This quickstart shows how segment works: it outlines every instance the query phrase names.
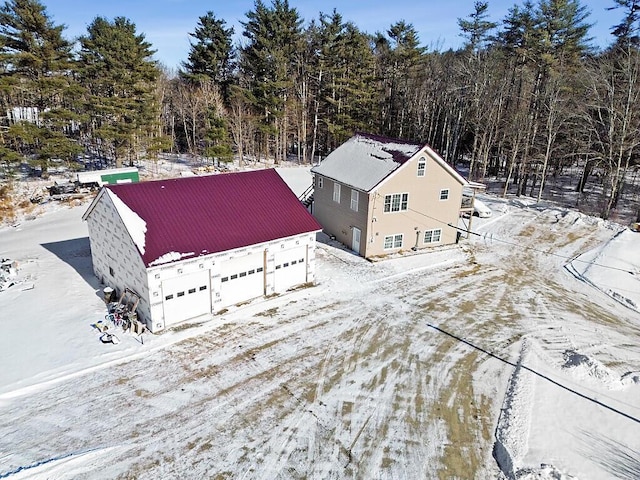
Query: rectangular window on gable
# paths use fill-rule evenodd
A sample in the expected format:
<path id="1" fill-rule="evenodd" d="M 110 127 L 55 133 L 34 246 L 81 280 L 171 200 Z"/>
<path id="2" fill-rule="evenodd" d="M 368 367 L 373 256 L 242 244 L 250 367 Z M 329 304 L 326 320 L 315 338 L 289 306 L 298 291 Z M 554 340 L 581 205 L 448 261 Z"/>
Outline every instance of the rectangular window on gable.
<path id="1" fill-rule="evenodd" d="M 335 182 L 334 183 L 333 198 L 333 202 L 340 203 L 341 199 L 340 200 L 341 194 L 341 186 L 339 183 Z"/>
<path id="2" fill-rule="evenodd" d="M 397 194 L 393 194 L 385 195 L 384 206 L 384 213 L 394 212 L 405 211 L 408 209 L 408 193 Z"/>
<path id="3" fill-rule="evenodd" d="M 356 212 L 358 211 L 359 203 L 359 192 L 356 190 L 352 189 L 351 192 L 351 201 L 350 206 L 351 210 L 355 211 Z"/>
<path id="4" fill-rule="evenodd" d="M 420 177 L 425 177 L 426 161 L 423 156 L 421 157 L 418 162 L 417 167 L 417 176 Z"/>
<path id="5" fill-rule="evenodd" d="M 440 191 L 440 199 L 441 201 L 448 200 L 449 198 L 449 189 L 443 189 L 441 190 Z"/>
<path id="6" fill-rule="evenodd" d="M 322 189 L 323 187 L 323 177 L 321 176 L 316 176 L 316 182 L 317 188 Z"/>

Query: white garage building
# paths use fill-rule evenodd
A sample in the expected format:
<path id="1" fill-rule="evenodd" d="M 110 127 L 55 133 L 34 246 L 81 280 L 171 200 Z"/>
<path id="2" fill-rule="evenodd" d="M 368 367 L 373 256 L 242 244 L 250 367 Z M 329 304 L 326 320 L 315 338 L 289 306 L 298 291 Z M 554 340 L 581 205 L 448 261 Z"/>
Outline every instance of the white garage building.
<path id="1" fill-rule="evenodd" d="M 126 184 L 104 186 L 82 217 L 88 224 L 94 272 L 103 283 L 115 289 L 118 294 L 128 288 L 139 294 L 138 317 L 151 332 L 158 332 L 185 320 L 210 315 L 227 307 L 258 297 L 284 292 L 294 287 L 314 282 L 314 257 L 316 233 L 322 228 L 301 203 L 274 169 Z"/>

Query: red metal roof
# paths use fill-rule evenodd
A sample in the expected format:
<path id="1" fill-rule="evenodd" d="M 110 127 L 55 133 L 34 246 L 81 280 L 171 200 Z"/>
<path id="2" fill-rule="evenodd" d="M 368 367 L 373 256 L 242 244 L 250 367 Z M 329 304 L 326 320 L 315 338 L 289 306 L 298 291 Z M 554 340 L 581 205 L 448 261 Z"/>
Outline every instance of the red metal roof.
<path id="1" fill-rule="evenodd" d="M 105 186 L 133 211 L 146 222 L 144 253 L 140 253 L 147 267 L 164 255 L 174 252 L 182 254 L 182 258 L 191 258 L 238 248 L 304 233 L 315 232 L 323 228 L 306 209 L 274 169 L 252 171 Z"/>

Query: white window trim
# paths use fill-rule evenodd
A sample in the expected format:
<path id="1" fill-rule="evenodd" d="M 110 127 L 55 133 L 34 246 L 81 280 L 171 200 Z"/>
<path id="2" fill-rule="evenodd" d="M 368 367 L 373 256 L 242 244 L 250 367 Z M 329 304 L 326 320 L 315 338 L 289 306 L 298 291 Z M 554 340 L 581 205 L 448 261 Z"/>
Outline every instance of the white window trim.
<path id="1" fill-rule="evenodd" d="M 359 206 L 359 193 L 357 190 L 353 189 L 351 191 L 351 198 L 350 207 L 352 211 L 358 212 Z"/>
<path id="2" fill-rule="evenodd" d="M 393 234 L 391 235 L 386 235 L 383 240 L 383 249 L 386 250 L 400 249 L 403 248 L 404 242 L 404 234 Z M 391 242 L 391 246 L 387 247 L 387 241 L 389 238 Z M 399 239 L 399 245 L 395 245 Z"/>
<path id="3" fill-rule="evenodd" d="M 417 167 L 417 176 L 419 177 L 423 177 L 425 176 L 426 168 L 426 160 L 423 156 L 418 160 Z"/>
<path id="4" fill-rule="evenodd" d="M 341 184 L 334 182 L 333 198 L 333 202 L 340 203 L 341 199 Z"/>
<path id="5" fill-rule="evenodd" d="M 441 189 L 439 199 L 440 197 L 440 201 L 445 201 L 449 200 L 450 192 L 451 191 L 447 188 L 448 189 Z M 445 198 L 442 197 L 445 196 Z"/>
<path id="6" fill-rule="evenodd" d="M 425 230 L 423 237 L 423 243 L 425 244 L 440 243 L 442 239 L 442 229 L 433 229 L 429 230 Z M 426 237 L 429 232 L 430 234 L 430 240 L 426 242 Z M 437 240 L 434 240 L 434 238 L 437 231 Z"/>
<path id="7" fill-rule="evenodd" d="M 406 211 L 408 210 L 408 204 L 409 192 L 398 193 L 388 194 L 384 196 L 383 209 L 383 213 L 396 213 Z M 393 210 L 394 200 L 394 196 L 399 196 L 399 205 L 398 210 Z M 386 202 L 388 196 L 390 200 L 389 205 L 389 209 L 387 212 L 386 208 L 387 200 Z M 406 194 L 406 203 L 403 209 L 403 198 Z"/>

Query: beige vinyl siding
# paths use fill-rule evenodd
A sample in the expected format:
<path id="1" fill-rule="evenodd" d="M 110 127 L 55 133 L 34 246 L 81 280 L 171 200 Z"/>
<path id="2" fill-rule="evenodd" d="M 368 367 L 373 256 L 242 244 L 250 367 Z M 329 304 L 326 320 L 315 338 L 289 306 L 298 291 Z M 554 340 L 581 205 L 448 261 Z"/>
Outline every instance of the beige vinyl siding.
<path id="1" fill-rule="evenodd" d="M 388 254 L 400 250 L 408 250 L 414 247 L 423 248 L 455 243 L 457 239 L 457 231 L 446 224 L 457 225 L 462 195 L 462 185 L 444 168 L 426 153 L 419 153 L 406 163 L 397 171 L 380 184 L 371 194 L 368 223 L 370 228 L 364 241 L 366 248 L 365 256 L 369 257 Z M 408 193 L 408 204 L 406 210 L 384 212 L 385 195 Z M 389 236 L 403 234 L 403 245 L 401 249 L 393 248 L 385 248 L 385 238 Z M 439 241 L 424 243 L 425 231 L 440 230 Z M 424 171 L 424 176 L 418 176 L 418 163 L 422 157 L 426 159 Z M 448 190 L 447 200 L 441 199 L 442 190 Z"/>

